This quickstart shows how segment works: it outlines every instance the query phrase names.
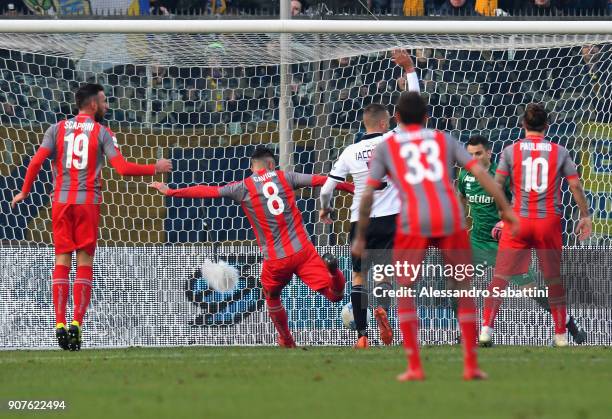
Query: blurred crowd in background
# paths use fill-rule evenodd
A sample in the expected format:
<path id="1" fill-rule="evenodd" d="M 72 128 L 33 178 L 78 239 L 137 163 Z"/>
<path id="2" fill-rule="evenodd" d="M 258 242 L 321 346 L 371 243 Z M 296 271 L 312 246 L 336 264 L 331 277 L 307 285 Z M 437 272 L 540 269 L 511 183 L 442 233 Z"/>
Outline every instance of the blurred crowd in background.
<path id="1" fill-rule="evenodd" d="M 210 68 L 192 67 L 187 68 L 127 65 L 109 66 L 103 71 L 83 71 L 77 62 L 64 58 L 0 50 L 0 123 L 17 125 L 53 123 L 73 113 L 73 92 L 80 82 L 91 81 L 106 85 L 111 110 L 108 119 L 113 123 L 146 124 L 153 127 L 177 129 L 201 129 L 221 124 L 233 134 L 256 130 L 255 124 L 278 120 L 280 89 L 280 66 Z M 411 51 L 423 92 L 430 104 L 431 125 L 441 129 L 466 131 L 516 127 L 524 104 L 534 101 L 547 103 L 557 122 L 595 121 L 609 123 L 612 112 L 612 53 L 610 44 L 578 47 L 495 51 L 477 51 L 442 49 L 420 49 Z M 361 127 L 361 110 L 370 103 L 381 103 L 392 107 L 396 97 L 408 87 L 402 69 L 393 63 L 389 51 L 367 55 L 292 65 L 288 90 L 294 127 L 328 126 L 357 132 Z"/>

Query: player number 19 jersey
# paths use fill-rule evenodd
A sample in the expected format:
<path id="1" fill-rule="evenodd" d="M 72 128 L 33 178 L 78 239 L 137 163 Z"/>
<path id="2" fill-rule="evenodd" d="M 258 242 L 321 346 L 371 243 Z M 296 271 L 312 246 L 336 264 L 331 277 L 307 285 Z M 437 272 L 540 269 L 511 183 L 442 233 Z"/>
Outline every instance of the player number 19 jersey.
<path id="1" fill-rule="evenodd" d="M 101 184 L 100 173 L 104 163 L 104 155 L 111 159 L 120 154 L 114 134 L 107 128 L 98 123 L 90 115 L 80 114 L 75 117 L 52 125 L 45 133 L 41 147 L 49 150 L 53 163 L 52 167 L 54 180 L 53 201 L 58 203 L 81 204 L 97 204 L 101 202 Z"/>

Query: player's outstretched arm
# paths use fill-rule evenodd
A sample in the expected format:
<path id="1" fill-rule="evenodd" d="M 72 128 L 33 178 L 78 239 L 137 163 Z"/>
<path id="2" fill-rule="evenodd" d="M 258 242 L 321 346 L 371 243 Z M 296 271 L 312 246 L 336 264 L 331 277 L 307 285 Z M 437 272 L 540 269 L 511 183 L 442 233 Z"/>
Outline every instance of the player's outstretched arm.
<path id="1" fill-rule="evenodd" d="M 159 182 L 153 182 L 149 184 L 149 187 L 157 190 L 164 195 L 179 198 L 217 198 L 221 197 L 220 186 L 215 186 L 200 185 L 177 189 L 170 189 L 165 183 Z"/>
<path id="2" fill-rule="evenodd" d="M 592 221 L 588 207 L 587 201 L 582 184 L 578 176 L 567 177 L 570 191 L 579 209 L 580 217 L 576 229 L 576 233 L 581 241 L 585 240 L 592 234 Z"/>
<path id="3" fill-rule="evenodd" d="M 479 163 L 476 163 L 471 165 L 467 168 L 484 189 L 493 197 L 500 210 L 500 215 L 502 219 L 510 229 L 511 232 L 514 236 L 518 231 L 519 226 L 518 219 L 505 195 L 501 186 L 505 181 L 505 179 L 498 179 L 498 176 L 504 176 L 497 173 L 495 181 Z"/>
<path id="4" fill-rule="evenodd" d="M 333 196 L 333 192 L 339 182 L 339 181 L 331 177 L 328 177 L 322 187 L 320 194 L 320 199 L 321 207 L 319 211 L 319 216 L 321 220 L 324 224 L 332 224 L 333 222 L 330 216 L 333 211 L 333 209 L 330 204 Z"/>
<path id="5" fill-rule="evenodd" d="M 167 173 L 172 171 L 172 164 L 170 160 L 162 159 L 157 160 L 155 164 L 143 165 L 129 162 L 119 153 L 118 153 L 109 160 L 112 167 L 122 176 L 151 176 L 160 173 Z"/>
<path id="6" fill-rule="evenodd" d="M 11 202 L 11 207 L 15 208 L 17 204 L 28 197 L 34 181 L 37 177 L 44 161 L 51 155 L 52 151 L 45 147 L 40 147 L 31 160 L 28 166 L 21 192 L 14 196 Z"/>
<path id="7" fill-rule="evenodd" d="M 311 176 L 310 184 L 299 185 L 301 184 L 296 184 L 296 188 L 300 187 L 305 186 L 317 187 L 324 186 L 327 180 L 328 180 L 328 176 L 316 175 L 304 175 L 307 176 Z M 344 191 L 353 194 L 354 192 L 354 184 L 349 182 L 339 182 L 334 185 L 336 190 Z"/>
<path id="8" fill-rule="evenodd" d="M 334 164 L 330 172 L 329 176 L 325 177 L 325 181 L 320 192 L 320 199 L 321 207 L 319 214 L 321 221 L 326 224 L 332 224 L 332 220 L 330 216 L 333 211 L 331 204 L 335 188 L 341 189 L 344 185 L 338 186 L 340 182 L 344 182 L 347 176 L 350 172 L 350 168 L 347 162 L 348 158 L 347 149 L 345 149 Z M 349 193 L 354 193 L 354 185 L 349 183 L 351 189 Z"/>
<path id="9" fill-rule="evenodd" d="M 172 161 L 165 159 L 160 159 L 154 164 L 143 165 L 129 162 L 125 159 L 120 150 L 115 134 L 108 128 L 102 126 L 99 139 L 102 146 L 102 150 L 109 160 L 112 167 L 122 176 L 151 176 L 160 173 L 169 173 L 172 169 Z"/>

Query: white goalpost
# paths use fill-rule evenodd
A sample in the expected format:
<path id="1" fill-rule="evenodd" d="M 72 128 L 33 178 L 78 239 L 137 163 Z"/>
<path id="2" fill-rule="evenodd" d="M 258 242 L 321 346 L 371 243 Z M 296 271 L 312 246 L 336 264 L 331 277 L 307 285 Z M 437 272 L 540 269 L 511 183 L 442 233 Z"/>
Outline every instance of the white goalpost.
<path id="1" fill-rule="evenodd" d="M 127 159 L 143 163 L 162 156 L 173 160 L 175 171 L 163 180 L 175 186 L 228 183 L 246 177 L 249 154 L 256 145 L 269 144 L 277 150 L 282 168 L 326 175 L 342 150 L 361 136 L 361 110 L 371 102 L 391 106 L 406 87 L 403 71 L 391 61 L 391 50 L 406 48 L 414 59 L 422 90 L 430 105 L 430 126 L 448 131 L 464 141 L 474 133 L 490 137 L 494 154 L 521 135 L 519 118 L 527 102 L 543 102 L 551 115 L 550 135 L 568 148 L 579 167 L 594 216 L 595 236 L 587 243 L 579 243 L 573 230 L 577 211 L 568 191 L 563 188 L 564 273 L 568 280 L 569 311 L 582 320 L 591 344 L 612 345 L 611 280 L 607 268 L 612 259 L 612 24 L 602 21 L 411 20 L 407 21 L 217 20 L 14 20 L 4 20 L 0 26 L 0 188 L 4 202 L 0 208 L 0 325 L 0 349 L 54 347 L 50 273 L 53 263 L 49 202 L 50 174 L 45 167 L 26 203 L 15 211 L 5 204 L 21 186 L 25 170 L 48 125 L 73 113 L 74 89 L 83 81 L 104 84 L 111 108 L 107 119 Z M 102 172 L 105 180 L 99 246 L 96 256 L 92 305 L 85 320 L 84 337 L 86 347 L 186 345 L 257 345 L 274 343 L 274 328 L 268 319 L 259 282 L 261 257 L 246 219 L 238 206 L 220 199 L 180 201 L 151 194 L 144 180 L 123 180 L 107 168 Z M 352 345 L 355 333 L 342 328 L 341 304 L 330 304 L 294 280 L 282 295 L 298 345 Z M 552 328 L 551 317 L 528 300 L 508 299 L 500 312 L 495 340 L 501 344 L 548 345 Z M 336 254 L 347 277 L 351 269 L 348 242 L 348 195 L 337 195 L 338 221 L 329 229 L 317 222 L 317 191 L 303 190 L 296 197 L 308 231 L 319 250 Z M 426 344 L 454 343 L 457 333 L 449 301 L 433 298 L 420 300 L 421 341 Z M 235 289 L 225 293 L 213 292 L 197 270 L 204 260 L 220 258 L 237 267 L 241 276 Z M 427 276 L 422 284 L 443 289 L 444 280 Z M 491 277 L 475 278 L 475 286 L 484 289 Z M 432 251 L 428 257 L 438 261 L 439 255 Z"/>

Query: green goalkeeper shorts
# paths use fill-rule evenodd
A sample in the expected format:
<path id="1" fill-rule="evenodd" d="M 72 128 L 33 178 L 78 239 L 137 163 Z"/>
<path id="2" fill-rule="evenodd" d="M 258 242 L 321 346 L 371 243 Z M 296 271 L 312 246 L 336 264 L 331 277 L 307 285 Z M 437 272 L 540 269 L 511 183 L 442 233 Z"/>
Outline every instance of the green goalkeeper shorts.
<path id="1" fill-rule="evenodd" d="M 498 243 L 491 241 L 471 240 L 473 256 L 473 261 L 474 265 L 484 265 L 487 267 L 494 267 L 496 263 L 496 259 L 498 248 Z M 530 268 L 528 272 L 523 274 L 515 275 L 510 278 L 510 282 L 519 287 L 527 285 L 535 281 L 535 272 Z"/>
<path id="2" fill-rule="evenodd" d="M 498 242 L 476 240 L 472 239 L 471 243 L 473 255 L 473 261 L 474 265 L 486 265 L 487 267 L 491 267 L 495 266 L 497 253 L 498 249 Z"/>

